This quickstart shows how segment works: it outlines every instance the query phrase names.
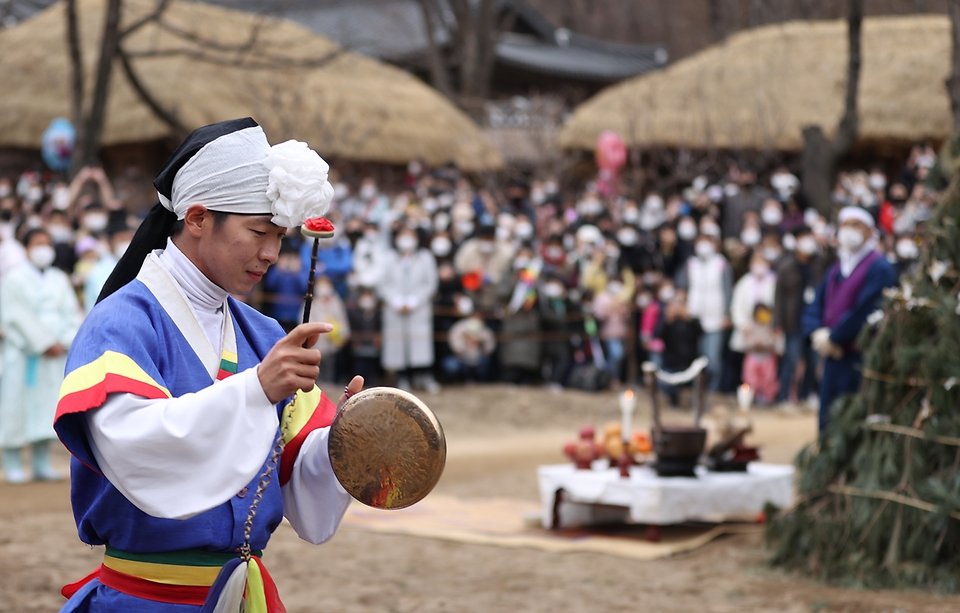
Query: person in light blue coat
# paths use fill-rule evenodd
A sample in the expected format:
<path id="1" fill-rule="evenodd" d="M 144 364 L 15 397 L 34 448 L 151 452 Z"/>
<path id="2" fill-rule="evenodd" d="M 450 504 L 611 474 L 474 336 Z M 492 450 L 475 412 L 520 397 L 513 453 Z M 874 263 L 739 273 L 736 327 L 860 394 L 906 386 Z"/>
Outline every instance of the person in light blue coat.
<path id="1" fill-rule="evenodd" d="M 55 254 L 50 235 L 40 228 L 28 231 L 23 237 L 28 259 L 10 272 L 0 285 L 0 324 L 3 330 L 2 351 L 3 373 L 0 385 L 0 445 L 3 449 L 3 467 L 6 480 L 11 483 L 22 483 L 31 479 L 22 464 L 23 448 L 29 446 L 31 452 L 32 478 L 39 480 L 57 480 L 61 478 L 50 465 L 49 442 L 56 438 L 53 423 L 67 352 L 82 321 L 80 305 L 69 278 L 64 272 L 52 266 Z"/>

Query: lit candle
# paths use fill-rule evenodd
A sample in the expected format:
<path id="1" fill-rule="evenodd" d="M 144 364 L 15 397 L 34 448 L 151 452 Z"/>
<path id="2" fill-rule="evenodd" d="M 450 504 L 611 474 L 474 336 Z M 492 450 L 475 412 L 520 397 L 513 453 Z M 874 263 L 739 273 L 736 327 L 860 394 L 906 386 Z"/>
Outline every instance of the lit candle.
<path id="1" fill-rule="evenodd" d="M 621 429 L 622 440 L 627 441 L 629 440 L 632 428 L 632 416 L 636 407 L 636 400 L 633 391 L 628 389 L 620 396 L 620 408 L 622 416 Z"/>
<path id="2" fill-rule="evenodd" d="M 754 397 L 754 392 L 749 384 L 744 383 L 739 388 L 737 392 L 737 401 L 739 406 L 742 411 L 746 412 L 750 410 Z"/>

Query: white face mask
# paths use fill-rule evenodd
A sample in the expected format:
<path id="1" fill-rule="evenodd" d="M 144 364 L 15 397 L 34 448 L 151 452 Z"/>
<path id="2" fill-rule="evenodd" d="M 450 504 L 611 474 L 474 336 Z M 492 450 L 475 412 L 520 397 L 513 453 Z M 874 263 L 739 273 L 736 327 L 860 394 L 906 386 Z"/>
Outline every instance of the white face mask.
<path id="1" fill-rule="evenodd" d="M 114 256 L 118 259 L 122 258 L 125 253 L 130 245 L 130 241 L 126 241 L 119 243 L 114 247 L 113 252 Z"/>
<path id="2" fill-rule="evenodd" d="M 617 238 L 620 244 L 624 246 L 633 246 L 637 244 L 638 238 L 636 231 L 630 229 L 624 228 L 617 233 Z"/>
<path id="3" fill-rule="evenodd" d="M 770 269 L 766 263 L 753 263 L 750 268 L 752 274 L 758 277 L 762 277 L 768 273 Z"/>
<path id="4" fill-rule="evenodd" d="M 610 282 L 607 286 L 608 293 L 616 295 L 620 294 L 623 290 L 623 284 L 618 282 Z"/>
<path id="5" fill-rule="evenodd" d="M 839 229 L 837 233 L 837 239 L 840 246 L 845 249 L 850 251 L 854 251 L 858 249 L 864 244 L 865 240 L 862 233 L 858 230 L 848 226 L 844 226 Z"/>
<path id="6" fill-rule="evenodd" d="M 683 222 L 678 225 L 677 234 L 683 240 L 690 241 L 696 238 L 697 234 L 697 226 L 692 222 Z"/>
<path id="7" fill-rule="evenodd" d="M 524 257 L 516 257 L 513 263 L 513 268 L 516 270 L 520 270 L 524 269 L 528 267 L 530 263 L 530 258 Z"/>
<path id="8" fill-rule="evenodd" d="M 466 316 L 472 313 L 473 309 L 473 302 L 469 297 L 465 296 L 461 296 L 456 302 L 456 306 L 458 313 L 462 316 Z"/>
<path id="9" fill-rule="evenodd" d="M 399 251 L 406 253 L 413 252 L 416 248 L 418 242 L 416 238 L 408 234 L 404 234 L 396 239 L 396 245 Z"/>
<path id="10" fill-rule="evenodd" d="M 436 256 L 443 257 L 450 254 L 452 246 L 450 240 L 445 237 L 436 237 L 431 243 L 431 249 Z"/>
<path id="11" fill-rule="evenodd" d="M 781 251 L 774 247 L 768 247 L 763 249 L 762 254 L 765 259 L 769 262 L 773 262 L 777 260 L 781 255 Z"/>
<path id="12" fill-rule="evenodd" d="M 659 290 L 658 295 L 659 300 L 663 302 L 668 302 L 674 298 L 675 294 L 675 289 L 671 286 L 664 286 Z"/>
<path id="13" fill-rule="evenodd" d="M 807 256 L 817 253 L 818 249 L 818 244 L 814 236 L 806 235 L 797 240 L 796 251 Z"/>
<path id="14" fill-rule="evenodd" d="M 534 233 L 534 228 L 530 223 L 522 222 L 515 225 L 514 232 L 518 238 L 525 241 L 531 239 Z"/>
<path id="15" fill-rule="evenodd" d="M 705 259 L 715 255 L 716 249 L 713 243 L 708 240 L 701 240 L 695 244 L 695 251 L 698 257 Z"/>
<path id="16" fill-rule="evenodd" d="M 647 307 L 651 302 L 651 296 L 646 293 L 638 294 L 635 301 L 638 308 L 643 309 Z"/>
<path id="17" fill-rule="evenodd" d="M 90 213 L 83 217 L 83 226 L 88 230 L 92 232 L 98 232 L 102 231 L 106 228 L 108 221 L 107 215 L 103 213 Z"/>
<path id="18" fill-rule="evenodd" d="M 555 282 L 551 282 L 546 284 L 543 289 L 544 295 L 549 298 L 558 298 L 562 296 L 564 290 L 563 286 Z"/>
<path id="19" fill-rule="evenodd" d="M 364 184 L 359 191 L 359 195 L 361 199 L 365 200 L 369 200 L 373 198 L 377 195 L 378 191 L 375 185 L 369 184 Z"/>
<path id="20" fill-rule="evenodd" d="M 486 254 L 493 253 L 495 246 L 493 242 L 488 240 L 483 240 L 479 241 L 479 245 L 478 247 L 480 252 Z"/>
<path id="21" fill-rule="evenodd" d="M 782 239 L 782 245 L 786 251 L 794 251 L 796 247 L 796 237 L 792 234 L 785 234 Z"/>
<path id="22" fill-rule="evenodd" d="M 508 241 L 512 234 L 511 229 L 503 226 L 497 226 L 495 236 L 498 241 Z"/>
<path id="23" fill-rule="evenodd" d="M 329 297 L 333 295 L 333 290 L 332 286 L 324 284 L 325 285 L 320 285 L 316 286 L 316 292 L 317 296 L 322 297 Z"/>
<path id="24" fill-rule="evenodd" d="M 635 207 L 630 207 L 625 209 L 622 214 L 622 218 L 625 223 L 632 224 L 636 223 L 639 219 L 639 210 Z"/>
<path id="25" fill-rule="evenodd" d="M 780 224 L 783 218 L 782 210 L 774 207 L 765 207 L 761 213 L 761 219 L 765 224 L 773 226 Z"/>
<path id="26" fill-rule="evenodd" d="M 473 233 L 474 229 L 474 224 L 471 222 L 459 222 L 455 225 L 457 230 L 463 237 L 469 236 Z"/>
<path id="27" fill-rule="evenodd" d="M 59 186 L 54 189 L 52 196 L 52 202 L 55 209 L 60 210 L 64 210 L 68 208 L 70 203 L 70 191 L 68 187 Z"/>
<path id="28" fill-rule="evenodd" d="M 759 229 L 752 227 L 748 227 L 741 232 L 740 238 L 742 243 L 747 246 L 750 247 L 758 245 L 762 237 Z"/>
<path id="29" fill-rule="evenodd" d="M 565 252 L 561 247 L 555 246 L 550 246 L 545 251 L 545 256 L 549 259 L 554 261 L 558 261 L 564 258 Z"/>
<path id="30" fill-rule="evenodd" d="M 900 259 L 907 260 L 917 259 L 919 252 L 916 244 L 912 239 L 904 238 L 897 241 L 895 249 L 897 255 Z"/>
<path id="31" fill-rule="evenodd" d="M 54 248 L 49 245 L 37 245 L 28 249 L 28 258 L 37 268 L 44 270 L 52 264 L 56 256 Z"/>
<path id="32" fill-rule="evenodd" d="M 358 300 L 358 304 L 361 309 L 368 310 L 375 308 L 376 304 L 376 297 L 369 295 L 363 295 Z"/>
<path id="33" fill-rule="evenodd" d="M 49 232 L 54 243 L 66 243 L 70 241 L 73 235 L 73 234 L 70 228 L 61 224 L 54 224 L 47 227 L 48 232 Z"/>

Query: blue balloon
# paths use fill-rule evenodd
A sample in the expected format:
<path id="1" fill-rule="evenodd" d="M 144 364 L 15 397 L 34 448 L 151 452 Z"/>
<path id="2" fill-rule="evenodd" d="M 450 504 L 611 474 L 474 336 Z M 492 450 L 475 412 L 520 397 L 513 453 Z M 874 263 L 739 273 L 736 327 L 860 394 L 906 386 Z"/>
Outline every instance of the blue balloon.
<path id="1" fill-rule="evenodd" d="M 53 120 L 42 135 L 41 154 L 45 163 L 54 171 L 64 171 L 69 169 L 71 157 L 74 149 L 76 137 L 76 130 L 70 121 L 62 117 Z"/>

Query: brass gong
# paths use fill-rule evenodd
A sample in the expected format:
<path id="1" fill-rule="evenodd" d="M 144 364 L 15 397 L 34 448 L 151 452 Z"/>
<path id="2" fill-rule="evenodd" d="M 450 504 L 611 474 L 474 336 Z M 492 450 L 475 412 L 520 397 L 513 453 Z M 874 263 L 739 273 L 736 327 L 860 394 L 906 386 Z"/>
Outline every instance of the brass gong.
<path id="1" fill-rule="evenodd" d="M 329 452 L 334 473 L 345 490 L 358 501 L 372 507 L 386 509 L 405 508 L 423 499 L 437 483 L 445 466 L 446 444 L 442 427 L 433 412 L 416 396 L 395 388 L 376 387 L 359 392 L 346 401 L 332 423 L 329 438 Z"/>

